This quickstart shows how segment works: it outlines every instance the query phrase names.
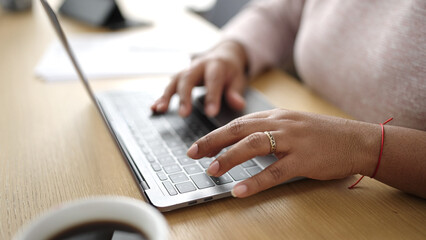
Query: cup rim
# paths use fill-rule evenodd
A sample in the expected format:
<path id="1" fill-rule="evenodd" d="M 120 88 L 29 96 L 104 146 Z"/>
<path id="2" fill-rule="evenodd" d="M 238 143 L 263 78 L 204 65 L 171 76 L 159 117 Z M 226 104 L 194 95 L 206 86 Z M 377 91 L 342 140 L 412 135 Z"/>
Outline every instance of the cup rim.
<path id="1" fill-rule="evenodd" d="M 162 214 L 148 203 L 132 198 L 120 196 L 97 196 L 93 197 L 83 198 L 64 203 L 45 212 L 31 220 L 29 223 L 20 228 L 13 239 L 15 240 L 42 239 L 50 238 L 64 230 L 78 225 L 95 221 L 115 221 L 124 223 L 132 226 L 146 234 L 149 239 L 156 240 L 162 240 L 167 239 L 168 233 L 168 227 L 167 222 Z"/>

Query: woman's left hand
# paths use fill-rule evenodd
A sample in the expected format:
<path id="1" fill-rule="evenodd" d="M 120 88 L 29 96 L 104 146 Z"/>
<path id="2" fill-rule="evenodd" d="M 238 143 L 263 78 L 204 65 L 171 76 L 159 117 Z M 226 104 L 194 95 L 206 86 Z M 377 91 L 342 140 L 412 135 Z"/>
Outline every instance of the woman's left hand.
<path id="1" fill-rule="evenodd" d="M 255 157 L 269 154 L 271 150 L 270 138 L 264 132 L 269 131 L 275 140 L 276 144 L 275 154 L 278 160 L 256 175 L 237 184 L 232 191 L 234 197 L 247 197 L 298 176 L 302 176 L 314 179 L 326 180 L 343 178 L 347 176 L 359 173 L 370 176 L 374 170 L 380 146 L 380 126 L 373 124 L 339 118 L 308 113 L 298 112 L 281 109 L 267 111 L 250 114 L 234 120 L 228 124 L 211 132 L 194 143 L 188 151 L 188 156 L 195 159 L 199 159 L 207 156 L 211 157 L 216 155 L 224 148 L 234 144 L 230 149 L 216 158 L 208 168 L 207 173 L 212 176 L 219 177 L 235 166 Z"/>

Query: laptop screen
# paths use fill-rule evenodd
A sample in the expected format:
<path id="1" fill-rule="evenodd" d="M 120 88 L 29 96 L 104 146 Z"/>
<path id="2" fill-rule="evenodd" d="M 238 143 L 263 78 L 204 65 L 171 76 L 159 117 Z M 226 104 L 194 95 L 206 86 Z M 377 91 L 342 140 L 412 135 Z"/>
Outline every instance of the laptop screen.
<path id="1" fill-rule="evenodd" d="M 79 77 L 88 93 L 90 97 L 97 107 L 100 112 L 102 112 L 100 108 L 99 104 L 95 97 L 94 93 L 89 83 L 77 61 L 77 60 L 71 48 L 64 32 L 63 31 L 58 19 L 56 15 L 50 6 L 46 1 L 47 0 L 40 0 L 40 1 L 46 12 L 62 44 L 71 60 L 74 67 L 77 72 Z"/>

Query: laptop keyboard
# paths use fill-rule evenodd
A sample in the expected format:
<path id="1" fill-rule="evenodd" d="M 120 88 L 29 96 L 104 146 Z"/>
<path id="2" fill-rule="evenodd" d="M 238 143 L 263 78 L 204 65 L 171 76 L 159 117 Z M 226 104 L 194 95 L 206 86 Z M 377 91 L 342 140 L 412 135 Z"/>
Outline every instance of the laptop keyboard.
<path id="1" fill-rule="evenodd" d="M 233 168 L 222 176 L 217 178 L 208 176 L 205 172 L 214 158 L 203 158 L 199 160 L 194 160 L 187 157 L 186 153 L 188 148 L 198 139 L 214 129 L 213 125 L 207 124 L 208 120 L 202 115 L 196 111 L 186 118 L 182 118 L 175 113 L 168 113 L 160 115 L 152 115 L 148 104 L 152 103 L 152 99 L 147 95 L 143 93 L 124 93 L 112 92 L 108 95 L 113 98 L 113 102 L 126 121 L 135 139 L 149 162 L 151 167 L 170 195 L 182 194 L 198 190 L 212 187 L 246 179 L 262 170 L 252 159 Z M 227 150 L 223 149 L 221 153 Z"/>

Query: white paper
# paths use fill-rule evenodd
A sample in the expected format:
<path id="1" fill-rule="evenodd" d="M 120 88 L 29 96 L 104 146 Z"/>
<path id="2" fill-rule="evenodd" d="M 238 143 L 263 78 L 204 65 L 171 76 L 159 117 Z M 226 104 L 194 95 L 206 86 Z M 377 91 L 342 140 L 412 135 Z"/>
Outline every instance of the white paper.
<path id="1" fill-rule="evenodd" d="M 116 33 L 103 33 L 99 34 L 75 36 L 69 38 L 70 45 L 84 73 L 89 79 L 112 78 L 131 76 L 137 76 L 147 74 L 166 74 L 175 73 L 189 66 L 190 62 L 190 56 L 188 52 L 184 50 L 179 50 L 178 46 L 170 46 L 170 41 L 160 39 L 147 35 L 143 35 Z M 35 70 L 36 75 L 47 81 L 53 81 L 74 80 L 78 79 L 76 72 L 72 65 L 70 60 L 59 41 L 54 41 L 43 56 Z"/>

